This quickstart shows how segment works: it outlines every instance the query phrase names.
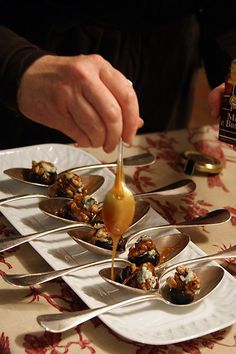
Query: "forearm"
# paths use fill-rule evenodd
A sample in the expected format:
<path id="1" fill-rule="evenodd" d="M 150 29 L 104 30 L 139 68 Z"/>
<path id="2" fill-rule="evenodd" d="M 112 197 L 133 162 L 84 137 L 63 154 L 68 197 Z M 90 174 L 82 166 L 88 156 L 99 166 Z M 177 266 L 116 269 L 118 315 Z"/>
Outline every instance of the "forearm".
<path id="1" fill-rule="evenodd" d="M 7 107 L 18 112 L 17 97 L 18 85 L 23 74 L 28 67 L 37 59 L 41 57 L 47 53 L 5 27 L 0 26 L 0 102 Z"/>

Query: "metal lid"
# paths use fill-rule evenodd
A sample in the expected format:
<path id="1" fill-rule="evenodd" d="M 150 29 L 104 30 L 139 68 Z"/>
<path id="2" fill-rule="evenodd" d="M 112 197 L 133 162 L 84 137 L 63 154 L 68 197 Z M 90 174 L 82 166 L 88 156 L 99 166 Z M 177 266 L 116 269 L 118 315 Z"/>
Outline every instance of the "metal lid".
<path id="1" fill-rule="evenodd" d="M 181 158 L 180 162 L 184 167 L 184 172 L 187 174 L 191 175 L 196 171 L 203 173 L 212 174 L 218 174 L 222 169 L 222 165 L 220 161 L 216 158 L 210 155 L 205 154 L 197 152 L 198 151 L 186 151 L 181 154 Z"/>

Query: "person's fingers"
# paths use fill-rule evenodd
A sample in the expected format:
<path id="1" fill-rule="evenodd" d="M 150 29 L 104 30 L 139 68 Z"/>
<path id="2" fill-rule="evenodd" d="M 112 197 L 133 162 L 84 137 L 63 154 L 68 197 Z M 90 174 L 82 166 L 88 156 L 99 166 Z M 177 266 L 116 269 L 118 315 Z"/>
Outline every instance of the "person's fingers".
<path id="1" fill-rule="evenodd" d="M 112 93 L 118 102 L 121 109 L 122 116 L 123 122 L 123 126 L 122 137 L 125 142 L 131 143 L 140 123 L 139 118 L 139 107 L 137 97 L 135 92 L 129 80 L 124 76 L 117 70 L 111 67 L 110 68 L 101 69 L 101 79 L 107 87 Z"/>
<path id="2" fill-rule="evenodd" d="M 111 152 L 115 148 L 119 141 L 120 136 L 122 135 L 123 125 L 122 111 L 116 99 L 104 84 L 99 80 L 94 80 L 87 85 L 83 86 L 82 90 L 82 94 L 88 102 L 93 108 L 96 112 L 98 117 L 100 117 L 100 123 L 97 124 L 97 126 L 102 125 L 103 130 L 105 129 L 105 138 L 104 142 L 103 147 L 106 152 Z"/>
<path id="3" fill-rule="evenodd" d="M 137 127 L 138 130 L 139 128 L 143 127 L 144 123 L 144 120 L 142 118 L 138 118 Z"/>
<path id="4" fill-rule="evenodd" d="M 78 126 L 78 125 L 70 111 L 68 109 L 67 115 L 68 113 L 68 118 L 66 124 L 67 124 L 67 128 L 68 130 L 67 135 L 71 137 L 80 147 L 92 147 L 91 142 L 88 135 L 84 132 L 82 128 Z"/>
<path id="5" fill-rule="evenodd" d="M 215 88 L 209 93 L 208 98 L 208 102 L 209 112 L 212 118 L 218 118 L 220 114 L 220 109 L 222 100 L 222 96 L 224 92 L 224 84 L 221 84 L 221 85 Z"/>
<path id="6" fill-rule="evenodd" d="M 75 95 L 69 107 L 70 112 L 76 124 L 86 135 L 89 140 L 92 147 L 99 147 L 104 146 L 106 139 L 106 128 L 102 119 L 101 118 L 87 100 L 81 94 L 77 95 Z"/>

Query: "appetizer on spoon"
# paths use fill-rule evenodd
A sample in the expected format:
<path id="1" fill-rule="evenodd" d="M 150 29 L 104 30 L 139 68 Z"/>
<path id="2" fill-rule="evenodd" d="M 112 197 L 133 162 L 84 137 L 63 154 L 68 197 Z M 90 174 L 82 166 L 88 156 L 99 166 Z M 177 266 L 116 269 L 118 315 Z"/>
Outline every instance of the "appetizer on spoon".
<path id="1" fill-rule="evenodd" d="M 139 263 L 141 259 L 146 260 L 150 260 L 155 261 L 155 265 L 156 264 L 162 265 L 180 255 L 187 246 L 190 240 L 189 235 L 179 233 L 174 235 L 167 235 L 159 237 L 153 241 L 152 247 L 150 247 L 150 241 L 145 251 L 144 251 L 137 256 L 135 261 L 132 256 L 131 260 Z M 69 267 L 64 269 L 56 270 L 44 273 L 28 274 L 4 274 L 3 277 L 4 280 L 13 285 L 20 286 L 31 286 L 45 282 L 86 268 L 101 264 L 111 263 L 111 259 L 106 259 L 95 262 Z M 115 258 L 114 261 L 119 262 L 125 263 L 130 265 L 131 264 L 129 260 L 122 258 Z M 156 253 L 154 254 L 153 249 Z"/>
<path id="2" fill-rule="evenodd" d="M 69 207 L 73 204 L 73 209 L 80 209 L 81 205 L 81 199 L 74 198 L 74 202 L 68 200 L 68 198 L 49 198 L 51 199 L 44 200 L 39 203 L 39 208 L 45 213 L 49 216 L 56 218 L 61 220 L 70 222 L 79 221 L 76 216 L 77 212 L 72 216 L 73 212 L 67 212 L 68 209 L 72 209 Z M 181 180 L 164 187 L 162 187 L 153 191 L 146 192 L 133 194 L 135 200 L 158 196 L 168 196 L 185 195 L 191 193 L 195 190 L 196 184 L 191 180 L 189 180 Z M 1 200 L 0 203 L 1 206 Z"/>
<path id="3" fill-rule="evenodd" d="M 14 247 L 22 244 L 50 234 L 53 234 L 58 232 L 74 230 L 78 230 L 82 231 L 75 235 L 75 237 L 79 237 L 88 239 L 88 238 L 92 237 L 97 230 L 93 225 L 88 223 L 82 222 L 77 222 L 75 223 L 71 223 L 68 225 L 47 230 L 44 231 L 21 236 L 13 237 L 8 237 L 0 240 L 0 252 L 8 250 Z M 135 224 L 144 217 L 147 213 L 150 207 L 149 203 L 145 201 L 138 201 L 134 219 L 133 218 L 133 223 Z M 96 248 L 100 250 L 97 246 Z"/>
<path id="4" fill-rule="evenodd" d="M 7 175 L 13 179 L 26 183 L 38 186 L 46 187 L 54 183 L 58 176 L 66 173 L 73 173 L 81 171 L 90 170 L 108 167 L 114 167 L 118 164 L 116 162 L 95 164 L 82 166 L 77 167 L 68 169 L 64 171 L 61 171 L 59 175 L 58 175 L 56 171 L 56 167 L 50 162 L 46 161 L 38 161 L 40 162 L 32 161 L 32 168 L 10 168 L 2 171 Z M 153 164 L 156 160 L 155 156 L 149 153 L 142 154 L 131 156 L 124 159 L 124 164 L 127 166 L 144 166 Z"/>
<path id="5" fill-rule="evenodd" d="M 153 232 L 164 229 L 170 229 L 181 228 L 205 226 L 215 225 L 224 223 L 230 220 L 230 213 L 225 209 L 217 209 L 202 216 L 193 219 L 188 221 L 181 221 L 177 223 L 173 224 L 167 224 L 154 226 L 136 231 L 132 234 L 127 237 L 121 236 L 118 243 L 120 246 L 116 251 L 121 254 L 126 251 L 134 241 L 134 239 L 137 240 L 141 236 Z M 94 242 L 96 239 L 96 234 L 98 230 L 94 230 L 89 234 L 82 233 L 80 230 L 72 230 L 67 233 L 80 245 L 91 252 L 102 255 L 107 256 L 112 256 L 112 251 L 107 247 L 105 247 L 107 242 L 111 245 L 112 241 L 110 235 L 106 233 L 106 235 L 102 234 L 103 240 L 103 245 L 101 242 L 99 245 Z M 160 236 L 154 234 L 152 238 L 156 238 Z"/>
<path id="6" fill-rule="evenodd" d="M 94 245 L 89 242 L 83 240 L 84 237 L 92 237 L 94 234 L 94 226 L 82 222 L 78 223 L 71 224 L 37 233 L 15 237 L 9 237 L 5 239 L 0 239 L 0 252 L 8 250 L 14 247 L 19 245 L 36 239 L 40 237 L 44 236 L 58 232 L 65 231 L 78 243 L 90 251 L 99 254 L 109 256 L 111 255 L 111 251 L 107 249 Z M 138 231 L 131 235 L 128 239 L 130 244 L 133 239 L 142 235 L 142 234 L 160 229 L 167 228 L 202 226 L 214 225 L 224 223 L 230 219 L 230 214 L 227 210 L 223 209 L 218 209 L 216 210 L 198 218 L 191 221 L 186 221 L 173 225 L 169 224 L 156 226 L 145 229 Z M 75 231 L 78 227 L 78 232 Z M 73 229 L 75 232 L 71 232 Z M 126 242 L 126 247 L 128 245 Z"/>
<path id="7" fill-rule="evenodd" d="M 224 276 L 224 269 L 217 266 L 213 266 L 198 269 L 194 269 L 194 272 L 196 279 L 200 280 L 200 291 L 195 294 L 192 302 L 185 304 L 175 304 L 171 302 L 170 295 L 170 289 L 167 283 L 163 281 L 163 282 L 159 289 L 155 291 L 146 293 L 135 297 L 131 297 L 119 302 L 97 308 L 84 310 L 71 313 L 39 315 L 37 318 L 39 325 L 49 332 L 60 333 L 68 330 L 90 319 L 111 311 L 122 306 L 130 305 L 151 300 L 157 300 L 165 303 L 169 305 L 181 308 L 195 305 L 206 298 L 208 296 L 217 288 Z"/>
<path id="8" fill-rule="evenodd" d="M 45 198 L 47 199 L 51 197 L 64 197 L 68 202 L 68 198 L 73 198 L 77 195 L 91 195 L 95 192 L 101 187 L 104 182 L 104 177 L 99 175 L 84 175 L 80 176 L 70 173 L 62 175 L 51 185 L 47 186 L 47 194 L 30 194 L 18 195 L 4 198 L 0 200 L 0 206 L 8 203 L 14 201 L 33 198 Z"/>
<path id="9" fill-rule="evenodd" d="M 148 291 L 155 291 L 158 284 L 163 276 L 177 268 L 181 266 L 181 267 L 185 268 L 186 265 L 197 264 L 211 261 L 212 260 L 231 258 L 236 258 L 236 244 L 228 249 L 213 254 L 181 261 L 170 265 L 166 262 L 157 266 L 152 266 L 149 261 L 143 263 L 138 267 L 133 263 L 130 265 L 122 267 L 115 267 L 115 280 L 112 280 L 110 276 L 110 268 L 104 268 L 99 271 L 100 276 L 106 281 L 111 284 L 117 288 L 128 291 L 129 293 L 136 294 L 142 294 Z M 186 274 L 182 277 L 186 279 L 186 282 L 192 278 Z M 217 268 L 221 268 L 218 265 Z"/>

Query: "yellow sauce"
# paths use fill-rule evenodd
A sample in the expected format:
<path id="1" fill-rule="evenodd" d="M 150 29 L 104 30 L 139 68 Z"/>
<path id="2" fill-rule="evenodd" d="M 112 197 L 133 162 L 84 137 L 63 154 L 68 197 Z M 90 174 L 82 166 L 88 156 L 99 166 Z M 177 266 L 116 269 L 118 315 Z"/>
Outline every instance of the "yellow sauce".
<path id="1" fill-rule="evenodd" d="M 111 233 L 112 237 L 113 244 L 112 253 L 112 262 L 111 279 L 114 280 L 114 260 L 118 244 L 121 237 L 132 223 L 134 215 L 135 209 L 135 201 L 132 193 L 127 187 L 125 183 L 123 168 L 123 164 L 118 161 L 117 167 L 117 171 L 114 185 L 112 189 L 108 192 L 104 200 L 103 209 L 103 219 L 107 229 Z"/>

